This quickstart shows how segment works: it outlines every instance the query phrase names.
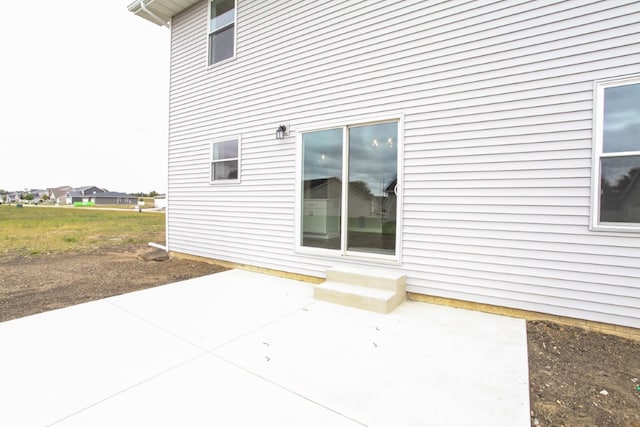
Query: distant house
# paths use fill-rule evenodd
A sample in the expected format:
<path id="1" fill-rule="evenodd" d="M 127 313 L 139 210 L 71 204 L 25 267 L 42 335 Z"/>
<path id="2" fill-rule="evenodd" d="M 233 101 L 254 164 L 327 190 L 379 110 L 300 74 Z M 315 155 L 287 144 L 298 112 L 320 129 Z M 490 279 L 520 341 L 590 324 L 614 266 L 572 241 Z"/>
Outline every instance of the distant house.
<path id="1" fill-rule="evenodd" d="M 102 193 L 107 192 L 108 190 L 94 186 L 87 186 L 83 187 L 80 187 L 73 190 L 79 192 L 83 195 L 88 195 Z"/>
<path id="2" fill-rule="evenodd" d="M 68 186 L 59 186 L 61 187 L 49 188 L 47 191 L 50 203 L 59 204 L 66 204 L 66 197 L 67 193 L 73 189 L 72 187 Z"/>
<path id="3" fill-rule="evenodd" d="M 128 10 L 156 24 L 171 26 L 171 58 L 169 94 L 167 246 L 169 251 L 323 279 L 330 268 L 381 269 L 406 276 L 407 291 L 417 298 L 502 310 L 519 310 L 635 328 L 640 328 L 640 138 L 640 4 L 636 1 L 405 1 L 201 0 L 134 0 Z"/>
<path id="4" fill-rule="evenodd" d="M 101 193 L 96 193 L 85 197 L 87 202 L 93 203 L 96 205 L 138 205 L 138 197 L 119 192 L 103 192 Z"/>
<path id="5" fill-rule="evenodd" d="M 70 190 L 65 194 L 66 204 L 72 204 L 78 202 L 88 202 L 89 196 L 101 193 L 105 193 L 107 190 L 98 187 L 92 186 L 87 186 L 83 187 L 80 187 Z"/>
<path id="6" fill-rule="evenodd" d="M 47 194 L 46 190 L 38 189 L 30 189 L 29 191 L 23 192 L 21 198 L 26 201 L 30 204 L 38 204 L 42 202 L 42 200 L 43 196 L 47 195 Z"/>
<path id="7" fill-rule="evenodd" d="M 82 198 L 83 198 L 82 194 L 79 192 L 75 191 L 71 190 L 73 191 L 68 191 L 65 195 L 65 200 L 66 204 L 72 204 L 76 202 L 82 202 Z"/>

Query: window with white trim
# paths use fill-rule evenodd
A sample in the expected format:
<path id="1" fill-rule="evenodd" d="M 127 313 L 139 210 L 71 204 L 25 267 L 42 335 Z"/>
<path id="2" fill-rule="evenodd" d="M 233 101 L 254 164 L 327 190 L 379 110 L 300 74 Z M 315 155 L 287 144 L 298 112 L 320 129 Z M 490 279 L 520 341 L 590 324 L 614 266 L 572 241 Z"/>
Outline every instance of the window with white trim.
<path id="1" fill-rule="evenodd" d="M 208 50 L 208 64 L 212 65 L 235 56 L 235 35 L 236 7 L 235 0 L 211 0 L 209 3 L 209 14 L 210 18 L 209 23 Z"/>
<path id="2" fill-rule="evenodd" d="M 640 76 L 622 80 L 599 82 L 596 86 L 596 156 L 595 163 L 597 195 L 594 199 L 594 226 L 606 228 L 636 228 L 640 231 Z"/>
<path id="3" fill-rule="evenodd" d="M 211 147 L 211 161 L 210 178 L 211 182 L 236 182 L 240 179 L 238 174 L 240 162 L 239 150 L 240 138 L 235 138 L 212 142 Z"/>

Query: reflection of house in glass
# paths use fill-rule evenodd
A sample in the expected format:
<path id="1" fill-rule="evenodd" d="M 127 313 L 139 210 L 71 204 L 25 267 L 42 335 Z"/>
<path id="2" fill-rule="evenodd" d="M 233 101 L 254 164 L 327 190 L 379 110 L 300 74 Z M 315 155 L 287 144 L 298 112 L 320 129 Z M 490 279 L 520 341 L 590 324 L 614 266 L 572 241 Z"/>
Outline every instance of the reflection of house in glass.
<path id="1" fill-rule="evenodd" d="M 352 249 L 361 249 L 373 244 L 372 250 L 391 249 L 395 246 L 395 197 L 394 188 L 396 184 L 396 177 L 386 187 L 382 196 L 374 196 L 366 182 L 360 181 L 350 182 L 348 198 L 349 209 L 348 226 L 348 246 Z M 303 241 L 304 245 L 325 248 L 338 248 L 340 244 L 342 188 L 342 181 L 334 176 L 328 178 L 310 179 L 304 181 L 304 202 L 302 215 Z M 384 238 L 384 234 L 389 234 L 388 238 Z"/>
<path id="2" fill-rule="evenodd" d="M 392 180 L 385 186 L 384 190 L 385 196 L 382 207 L 387 221 L 392 221 L 395 223 L 396 219 L 397 201 L 396 189 L 397 187 L 397 176 L 394 176 Z"/>
<path id="3" fill-rule="evenodd" d="M 349 215 L 347 243 L 348 250 L 373 253 L 394 253 L 396 238 L 395 213 L 389 208 L 396 207 L 386 190 L 379 196 L 374 196 L 366 183 L 362 181 L 349 182 Z M 385 188 L 391 186 L 393 192 L 394 185 L 388 184 Z"/>
<path id="4" fill-rule="evenodd" d="M 313 179 L 304 181 L 304 194 L 303 217 L 302 221 L 303 227 L 304 239 L 338 239 L 339 246 L 340 230 L 341 181 L 334 177 L 329 178 Z M 325 243 L 319 247 L 329 247 Z"/>
<path id="5" fill-rule="evenodd" d="M 354 182 L 349 182 L 349 193 L 348 197 L 349 205 L 349 218 L 368 218 L 373 216 L 375 203 L 375 199 L 368 186 L 364 181 L 356 181 Z"/>

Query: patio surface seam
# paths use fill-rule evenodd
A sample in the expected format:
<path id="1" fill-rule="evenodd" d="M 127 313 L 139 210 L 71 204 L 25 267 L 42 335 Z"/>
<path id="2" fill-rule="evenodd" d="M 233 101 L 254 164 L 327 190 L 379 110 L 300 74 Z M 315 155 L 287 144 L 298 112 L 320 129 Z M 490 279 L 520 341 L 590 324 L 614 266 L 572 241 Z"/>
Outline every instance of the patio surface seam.
<path id="1" fill-rule="evenodd" d="M 61 423 L 81 413 L 99 405 L 115 397 L 133 389 L 141 385 L 151 381 L 164 375 L 167 373 L 177 369 L 207 355 L 207 351 L 199 354 L 168 368 L 162 370 L 140 381 L 125 387 L 118 391 L 108 396 L 98 400 L 61 418 L 47 425 L 49 426 L 53 426 Z"/>
<path id="2" fill-rule="evenodd" d="M 268 379 L 249 369 L 217 354 L 209 352 L 211 355 L 226 363 L 227 363 L 261 380 L 307 401 L 313 404 L 356 423 L 365 426 L 368 425 L 362 422 L 321 403 L 314 400 L 296 391 L 286 387 L 278 383 Z"/>
<path id="3" fill-rule="evenodd" d="M 211 353 L 245 337 L 250 335 L 267 327 L 271 325 L 281 321 L 297 313 L 302 310 L 304 310 L 318 302 L 316 300 L 301 307 L 291 311 L 283 315 L 264 323 L 259 326 L 240 334 L 235 336 L 231 339 L 223 343 L 219 344 L 212 348 L 207 350 L 206 351 Z"/>
<path id="4" fill-rule="evenodd" d="M 161 331 L 170 335 L 186 343 L 195 347 L 199 350 L 206 353 L 208 350 L 200 345 L 197 344 L 151 321 L 117 304 L 112 301 L 106 301 L 111 305 L 127 314 L 132 316 Z"/>

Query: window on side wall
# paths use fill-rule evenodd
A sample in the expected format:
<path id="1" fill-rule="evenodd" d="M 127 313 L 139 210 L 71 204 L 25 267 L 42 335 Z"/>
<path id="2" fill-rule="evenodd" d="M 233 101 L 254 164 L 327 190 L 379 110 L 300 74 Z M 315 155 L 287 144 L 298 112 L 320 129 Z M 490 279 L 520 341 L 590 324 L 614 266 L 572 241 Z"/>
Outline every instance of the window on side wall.
<path id="1" fill-rule="evenodd" d="M 629 230 L 640 230 L 640 75 L 636 77 L 613 81 L 600 82 L 596 83 L 596 122 L 595 145 L 595 183 L 593 222 L 594 228 Z"/>
<path id="2" fill-rule="evenodd" d="M 223 182 L 239 182 L 240 150 L 240 138 L 231 138 L 212 142 L 211 147 L 211 157 L 210 180 L 212 183 Z"/>
<path id="3" fill-rule="evenodd" d="M 235 24 L 236 16 L 235 11 L 236 9 L 235 0 L 210 0 L 209 7 L 210 12 L 208 48 L 209 65 L 215 64 L 235 56 Z"/>

